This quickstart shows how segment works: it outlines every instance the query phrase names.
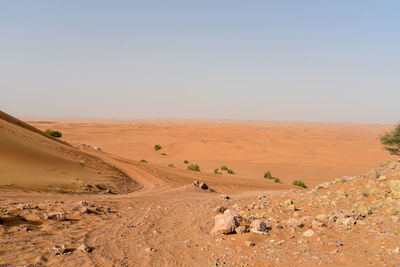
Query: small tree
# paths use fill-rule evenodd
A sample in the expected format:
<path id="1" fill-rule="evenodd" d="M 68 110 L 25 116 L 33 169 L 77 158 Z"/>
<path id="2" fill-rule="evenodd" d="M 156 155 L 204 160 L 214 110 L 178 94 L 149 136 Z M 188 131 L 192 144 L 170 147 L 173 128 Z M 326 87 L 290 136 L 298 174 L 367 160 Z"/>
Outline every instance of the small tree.
<path id="1" fill-rule="evenodd" d="M 396 155 L 400 155 L 400 124 L 398 124 L 395 129 L 390 132 L 386 132 L 382 137 L 381 135 L 381 142 L 384 146 L 386 150 L 387 150 L 392 154 Z"/>
<path id="2" fill-rule="evenodd" d="M 268 169 L 268 171 L 264 173 L 264 178 L 267 179 L 272 179 L 272 176 L 270 171 Z"/>
<path id="3" fill-rule="evenodd" d="M 62 137 L 62 133 L 58 131 L 50 130 L 52 129 L 47 129 L 45 132 L 46 134 L 54 137 L 58 138 Z"/>

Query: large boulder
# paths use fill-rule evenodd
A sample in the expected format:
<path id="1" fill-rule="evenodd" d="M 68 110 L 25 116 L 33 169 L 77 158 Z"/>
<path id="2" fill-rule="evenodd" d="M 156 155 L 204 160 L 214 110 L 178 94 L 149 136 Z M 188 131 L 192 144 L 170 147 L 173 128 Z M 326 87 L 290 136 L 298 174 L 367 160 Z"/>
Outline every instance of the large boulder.
<path id="1" fill-rule="evenodd" d="M 225 211 L 225 213 L 224 214 L 220 214 L 215 216 L 215 222 L 214 227 L 211 231 L 211 234 L 227 234 L 235 232 L 235 230 L 239 225 L 238 216 Z"/>

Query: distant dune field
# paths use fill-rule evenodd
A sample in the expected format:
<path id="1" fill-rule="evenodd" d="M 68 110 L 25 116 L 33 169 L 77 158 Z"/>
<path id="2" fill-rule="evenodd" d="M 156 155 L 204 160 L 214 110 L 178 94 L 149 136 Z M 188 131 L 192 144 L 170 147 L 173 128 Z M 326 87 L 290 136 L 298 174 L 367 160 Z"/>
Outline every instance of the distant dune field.
<path id="1" fill-rule="evenodd" d="M 212 173 L 215 168 L 225 165 L 236 172 L 235 176 L 239 178 L 262 178 L 265 171 L 270 170 L 274 176 L 279 177 L 283 183 L 289 183 L 296 179 L 300 179 L 312 186 L 332 179 L 337 177 L 361 174 L 380 164 L 394 159 L 382 148 L 378 137 L 393 125 L 377 124 L 318 123 L 275 122 L 196 121 L 118 121 L 70 122 L 30 122 L 34 126 L 43 130 L 50 128 L 61 131 L 65 140 L 72 143 L 83 143 L 100 147 L 106 152 L 135 160 L 145 159 L 152 163 L 163 166 L 173 163 L 176 168 L 185 168 L 184 159 L 199 165 L 202 172 Z M 154 144 L 160 144 L 163 148 L 158 151 L 153 150 Z"/>

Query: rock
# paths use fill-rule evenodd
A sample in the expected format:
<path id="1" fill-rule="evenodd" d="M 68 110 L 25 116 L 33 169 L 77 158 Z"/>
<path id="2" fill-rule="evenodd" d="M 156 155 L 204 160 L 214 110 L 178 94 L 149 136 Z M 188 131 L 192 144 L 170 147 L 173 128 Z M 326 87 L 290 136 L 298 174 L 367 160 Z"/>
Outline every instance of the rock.
<path id="1" fill-rule="evenodd" d="M 353 217 L 349 217 L 344 219 L 343 220 L 342 224 L 345 226 L 351 226 L 355 224 L 356 222 L 356 221 Z"/>
<path id="2" fill-rule="evenodd" d="M 329 218 L 330 217 L 324 214 L 320 214 L 315 217 L 316 221 L 323 223 L 327 224 L 326 223 L 328 222 Z"/>
<path id="3" fill-rule="evenodd" d="M 149 253 L 154 252 L 158 251 L 157 250 L 153 248 L 150 247 L 146 247 L 145 250 L 145 252 Z"/>
<path id="4" fill-rule="evenodd" d="M 78 250 L 88 253 L 89 253 L 93 250 L 85 244 L 81 244 L 78 248 Z"/>
<path id="5" fill-rule="evenodd" d="M 80 211 L 82 214 L 89 214 L 90 212 L 90 210 L 86 207 L 82 207 Z"/>
<path id="6" fill-rule="evenodd" d="M 293 204 L 292 204 L 287 207 L 288 209 L 288 210 L 292 211 L 296 211 L 296 206 Z"/>
<path id="7" fill-rule="evenodd" d="M 248 246 L 255 246 L 255 243 L 250 241 L 245 241 L 245 245 Z"/>
<path id="8" fill-rule="evenodd" d="M 244 220 L 251 223 L 254 219 L 254 215 L 246 212 L 244 213 L 240 213 L 241 217 L 242 215 L 243 220 Z"/>
<path id="9" fill-rule="evenodd" d="M 243 226 L 240 226 L 236 228 L 235 227 L 235 232 L 238 234 L 243 234 L 249 232 L 249 230 L 247 226 L 241 225 Z"/>
<path id="10" fill-rule="evenodd" d="M 293 201 L 289 199 L 285 201 L 284 201 L 282 205 L 282 206 L 287 207 L 288 207 L 288 206 L 293 204 Z"/>
<path id="11" fill-rule="evenodd" d="M 44 218 L 47 219 L 61 221 L 65 221 L 66 219 L 65 213 L 63 212 L 56 212 L 52 213 L 46 213 L 44 214 Z"/>
<path id="12" fill-rule="evenodd" d="M 304 238 L 305 237 L 310 237 L 314 235 L 314 231 L 310 229 L 306 231 L 303 233 Z"/>
<path id="13" fill-rule="evenodd" d="M 55 255 L 59 255 L 64 253 L 65 251 L 66 253 L 66 246 L 64 245 L 57 245 L 53 247 L 53 248 Z"/>
<path id="14" fill-rule="evenodd" d="M 257 219 L 253 221 L 250 226 L 250 230 L 251 232 L 260 233 L 265 232 L 267 228 L 267 226 L 265 222 L 259 219 Z"/>
<path id="15" fill-rule="evenodd" d="M 301 225 L 300 225 L 301 227 L 306 226 L 310 226 L 312 225 L 312 221 L 315 219 L 311 216 L 304 216 L 300 218 L 299 221 Z M 301 226 L 302 225 L 304 226 Z"/>
<path id="16" fill-rule="evenodd" d="M 398 247 L 396 247 L 393 251 L 393 253 L 397 253 L 396 254 L 400 253 L 400 248 Z"/>
<path id="17" fill-rule="evenodd" d="M 386 175 L 381 175 L 376 179 L 379 181 L 385 181 L 387 179 Z"/>
<path id="18" fill-rule="evenodd" d="M 207 190 L 209 188 L 207 184 L 203 182 L 202 181 L 199 185 L 199 189 L 200 188 L 204 190 Z"/>
<path id="19" fill-rule="evenodd" d="M 400 180 L 393 180 L 389 181 L 389 186 L 391 190 L 391 192 L 394 198 L 400 198 Z"/>
<path id="20" fill-rule="evenodd" d="M 42 255 L 38 257 L 37 260 L 39 262 L 47 262 L 47 258 L 44 256 Z"/>
<path id="21" fill-rule="evenodd" d="M 110 194 L 112 193 L 112 190 L 110 188 L 105 191 Z"/>
<path id="22" fill-rule="evenodd" d="M 219 206 L 215 208 L 214 211 L 215 212 L 219 213 L 223 213 L 226 209 L 225 207 Z"/>
<path id="23" fill-rule="evenodd" d="M 225 200 L 229 200 L 230 198 L 230 197 L 226 195 L 222 195 L 221 194 L 220 199 Z"/>
<path id="24" fill-rule="evenodd" d="M 377 170 L 371 170 L 371 171 L 367 173 L 366 177 L 369 179 L 375 180 L 378 176 L 377 172 L 375 171 Z"/>
<path id="25" fill-rule="evenodd" d="M 289 218 L 289 219 L 284 222 L 285 226 L 289 228 L 296 227 L 302 227 L 304 226 L 298 219 L 294 218 Z"/>
<path id="26" fill-rule="evenodd" d="M 236 217 L 237 219 L 238 215 L 239 214 L 236 214 L 233 210 L 229 209 L 226 209 L 224 212 L 225 215 L 231 215 Z"/>
<path id="27" fill-rule="evenodd" d="M 22 210 L 32 209 L 30 208 L 32 207 L 28 204 L 19 204 L 17 207 L 17 209 Z"/>
<path id="28" fill-rule="evenodd" d="M 369 208 L 365 206 L 361 203 L 354 203 L 352 207 L 354 212 L 355 212 L 358 217 L 362 217 L 363 218 L 371 214 L 372 214 L 372 210 Z"/>
<path id="29" fill-rule="evenodd" d="M 199 181 L 195 180 L 193 183 L 194 186 L 198 187 L 200 183 Z"/>
<path id="30" fill-rule="evenodd" d="M 23 231 L 27 232 L 33 230 L 34 230 L 34 229 L 28 226 L 21 226 L 23 227 L 19 227 L 18 226 L 17 231 Z"/>
<path id="31" fill-rule="evenodd" d="M 336 244 L 335 242 L 335 247 L 343 246 L 344 244 L 341 240 L 337 240 Z"/>
<path id="32" fill-rule="evenodd" d="M 81 206 L 84 206 L 95 207 L 95 204 L 87 202 L 88 201 L 81 201 L 79 202 Z"/>
<path id="33" fill-rule="evenodd" d="M 395 169 L 397 164 L 395 163 L 397 162 L 392 162 L 388 165 L 388 169 L 391 170 Z"/>
<path id="34" fill-rule="evenodd" d="M 266 198 L 266 196 L 264 195 L 259 195 L 258 198 L 260 200 Z"/>
<path id="35" fill-rule="evenodd" d="M 102 151 L 103 150 L 99 147 L 93 147 L 93 149 L 98 151 Z"/>
<path id="36" fill-rule="evenodd" d="M 211 231 L 211 234 L 228 234 L 234 232 L 237 226 L 238 228 L 239 224 L 237 216 L 232 215 L 228 213 L 225 212 L 224 214 L 220 214 L 215 216 L 215 223 L 214 227 Z"/>
<path id="37" fill-rule="evenodd" d="M 315 229 L 319 229 L 327 225 L 324 224 L 324 223 L 314 220 L 312 222 L 312 228 Z"/>

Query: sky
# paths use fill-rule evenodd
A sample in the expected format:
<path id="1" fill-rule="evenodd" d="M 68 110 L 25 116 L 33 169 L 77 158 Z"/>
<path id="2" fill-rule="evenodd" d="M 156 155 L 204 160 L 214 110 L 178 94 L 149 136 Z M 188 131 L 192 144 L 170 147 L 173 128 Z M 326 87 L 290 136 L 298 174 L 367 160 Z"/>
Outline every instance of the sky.
<path id="1" fill-rule="evenodd" d="M 186 1 L 46 1 L 0 1 L 0 110 L 21 117 L 71 118 L 220 119 L 280 121 L 385 122 L 399 122 L 400 115 L 400 1 L 341 0 L 319 1 L 304 0 L 282 1 Z"/>

